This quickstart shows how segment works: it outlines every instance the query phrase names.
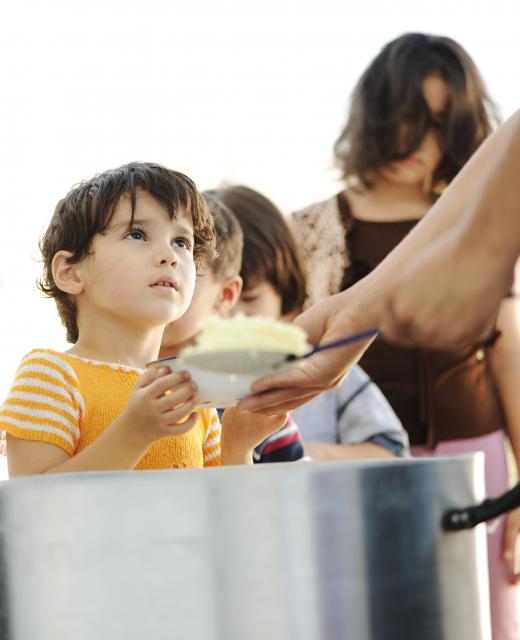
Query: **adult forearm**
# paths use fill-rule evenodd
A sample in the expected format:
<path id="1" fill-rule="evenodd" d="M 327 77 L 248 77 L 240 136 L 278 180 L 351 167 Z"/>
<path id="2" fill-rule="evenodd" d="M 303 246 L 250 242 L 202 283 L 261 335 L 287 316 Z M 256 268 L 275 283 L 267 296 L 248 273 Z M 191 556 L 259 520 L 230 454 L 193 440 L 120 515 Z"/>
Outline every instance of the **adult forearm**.
<path id="1" fill-rule="evenodd" d="M 374 310 L 377 306 L 377 300 L 385 292 L 387 284 L 394 281 L 401 268 L 405 267 L 445 233 L 457 231 L 461 238 L 459 249 L 471 256 L 477 246 L 490 261 L 499 258 L 504 263 L 504 270 L 510 269 L 520 252 L 520 180 L 517 175 L 520 164 L 520 109 L 485 141 L 460 172 L 428 213 L 404 239 L 367 278 L 360 282 L 357 292 L 361 297 L 358 312 L 375 321 Z"/>
<path id="2" fill-rule="evenodd" d="M 513 264 L 520 252 L 520 182 L 519 178 L 520 156 L 520 109 L 482 146 L 482 158 L 477 158 L 482 166 L 480 173 L 474 176 L 474 194 L 467 211 L 461 222 L 473 240 L 480 242 L 485 241 L 493 255 L 503 257 L 506 252 Z"/>

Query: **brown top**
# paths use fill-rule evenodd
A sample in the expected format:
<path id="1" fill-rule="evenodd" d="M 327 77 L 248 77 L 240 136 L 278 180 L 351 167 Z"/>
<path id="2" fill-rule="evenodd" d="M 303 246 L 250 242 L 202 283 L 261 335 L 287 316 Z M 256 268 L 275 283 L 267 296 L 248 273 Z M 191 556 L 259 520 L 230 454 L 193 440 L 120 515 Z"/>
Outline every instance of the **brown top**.
<path id="1" fill-rule="evenodd" d="M 446 351 L 406 348 L 377 339 L 360 360 L 361 366 L 382 390 L 402 422 L 409 435 L 411 444 L 433 446 L 440 441 L 480 436 L 505 427 L 504 414 L 490 368 L 488 354 L 493 344 L 484 344 L 458 351 Z M 303 251 L 314 303 L 318 299 L 347 288 L 372 271 L 415 225 L 417 221 L 387 222 L 371 222 L 353 219 L 347 200 L 340 194 L 325 203 L 319 203 L 294 214 L 292 220 L 297 241 Z M 341 255 L 329 256 L 329 265 L 323 265 L 326 256 L 320 255 L 321 273 L 340 268 L 342 276 L 337 290 L 327 290 L 327 283 L 323 283 L 320 291 L 315 274 L 316 259 L 312 246 L 327 240 L 314 238 L 317 224 L 337 234 L 340 230 L 343 243 Z"/>

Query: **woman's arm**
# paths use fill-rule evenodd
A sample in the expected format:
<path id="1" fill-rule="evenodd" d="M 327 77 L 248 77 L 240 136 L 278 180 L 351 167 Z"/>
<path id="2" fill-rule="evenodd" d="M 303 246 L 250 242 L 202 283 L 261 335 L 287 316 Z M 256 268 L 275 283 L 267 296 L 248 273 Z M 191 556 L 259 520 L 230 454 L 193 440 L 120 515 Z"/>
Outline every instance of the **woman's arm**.
<path id="1" fill-rule="evenodd" d="M 372 326 L 380 326 L 387 337 L 404 342 L 426 344 L 432 347 L 451 347 L 481 338 L 493 323 L 500 300 L 508 293 L 512 283 L 514 266 L 520 250 L 520 181 L 516 175 L 520 160 L 520 110 L 495 132 L 477 151 L 426 216 L 371 274 L 346 291 L 319 303 L 294 320 L 308 332 L 310 341 L 315 344 Z M 253 392 L 263 394 L 243 400 L 239 406 L 247 410 L 271 412 L 295 408 L 324 390 L 334 387 L 369 345 L 367 341 L 360 345 L 320 353 L 300 367 L 260 379 L 253 386 Z"/>
<path id="2" fill-rule="evenodd" d="M 520 161 L 520 111 L 518 111 L 482 145 L 454 180 L 432 209 L 405 241 L 398 246 L 385 267 L 397 268 L 394 278 L 389 277 L 388 290 L 382 295 L 377 317 L 378 323 L 388 338 L 411 344 L 423 344 L 430 347 L 451 348 L 479 340 L 491 330 L 500 302 L 510 290 L 514 274 L 514 267 L 520 251 L 520 181 L 517 174 Z"/>

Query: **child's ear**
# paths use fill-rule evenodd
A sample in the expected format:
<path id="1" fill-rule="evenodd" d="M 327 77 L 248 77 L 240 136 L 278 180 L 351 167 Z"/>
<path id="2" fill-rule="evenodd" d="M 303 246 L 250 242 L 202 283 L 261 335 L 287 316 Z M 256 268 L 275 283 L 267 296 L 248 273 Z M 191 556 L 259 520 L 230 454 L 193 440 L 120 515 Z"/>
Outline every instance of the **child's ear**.
<path id="1" fill-rule="evenodd" d="M 238 302 L 242 291 L 243 282 L 240 275 L 225 279 L 222 283 L 220 292 L 215 304 L 215 312 L 220 315 L 226 317 L 230 314 Z"/>
<path id="2" fill-rule="evenodd" d="M 79 263 L 70 263 L 69 260 L 73 255 L 70 251 L 60 250 L 54 255 L 51 266 L 53 278 L 56 285 L 63 292 L 73 295 L 79 294 L 83 289 L 83 282 L 79 273 Z"/>

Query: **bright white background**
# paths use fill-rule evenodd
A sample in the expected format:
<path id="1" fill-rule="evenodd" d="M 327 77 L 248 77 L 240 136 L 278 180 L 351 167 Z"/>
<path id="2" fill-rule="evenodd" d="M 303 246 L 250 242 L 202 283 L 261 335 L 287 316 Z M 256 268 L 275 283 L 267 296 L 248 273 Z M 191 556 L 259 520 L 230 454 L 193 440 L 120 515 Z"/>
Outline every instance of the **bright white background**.
<path id="1" fill-rule="evenodd" d="M 331 193 L 337 188 L 330 150 L 346 114 L 348 97 L 356 79 L 384 43 L 406 31 L 423 31 L 451 36 L 460 42 L 474 58 L 505 118 L 520 106 L 520 0 L 438 0 L 426 3 L 417 0 L 353 1 L 209 0 L 94 1 L 90 2 L 19 0 L 0 12 L 0 402 L 4 398 L 19 360 L 26 351 L 37 346 L 64 348 L 66 344 L 53 304 L 36 293 L 34 283 L 39 274 L 37 243 L 57 201 L 74 183 L 99 171 L 132 160 L 155 160 L 190 174 L 202 189 L 214 186 L 223 180 L 243 182 L 263 191 L 287 212 Z"/>

